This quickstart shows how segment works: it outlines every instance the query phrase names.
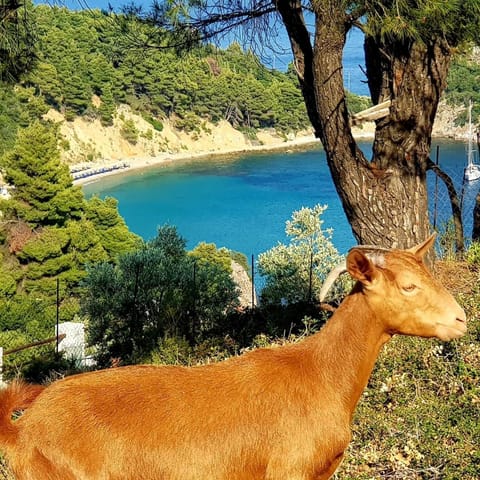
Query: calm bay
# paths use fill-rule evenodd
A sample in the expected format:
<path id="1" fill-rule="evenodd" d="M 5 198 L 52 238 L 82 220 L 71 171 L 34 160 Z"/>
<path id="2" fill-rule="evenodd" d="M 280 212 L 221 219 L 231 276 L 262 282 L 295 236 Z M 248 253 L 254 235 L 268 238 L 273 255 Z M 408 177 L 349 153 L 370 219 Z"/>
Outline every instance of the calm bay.
<path id="1" fill-rule="evenodd" d="M 119 210 L 130 229 L 147 240 L 155 237 L 158 226 L 168 224 L 176 226 L 190 249 L 202 241 L 245 253 L 257 255 L 286 240 L 284 228 L 293 211 L 318 204 L 329 205 L 323 216 L 324 228 L 333 228 L 333 241 L 340 253 L 345 253 L 355 242 L 330 176 L 323 151 L 317 146 L 300 151 L 256 153 L 182 161 L 100 179 L 83 187 L 86 195 L 112 196 L 119 201 Z M 440 145 L 440 165 L 452 178 L 460 192 L 465 160 L 465 145 L 461 142 L 442 140 L 433 142 L 432 160 L 436 158 L 436 146 Z M 437 194 L 435 202 L 435 176 L 429 172 L 428 179 L 432 220 L 435 203 L 437 210 L 437 226 L 449 217 L 450 211 L 446 190 L 442 182 L 438 182 Z M 480 184 L 471 183 L 465 188 L 464 209 L 467 237 L 471 234 L 471 215 L 474 199 Z M 363 142 L 360 147 L 367 153 L 371 147 L 370 142 Z"/>

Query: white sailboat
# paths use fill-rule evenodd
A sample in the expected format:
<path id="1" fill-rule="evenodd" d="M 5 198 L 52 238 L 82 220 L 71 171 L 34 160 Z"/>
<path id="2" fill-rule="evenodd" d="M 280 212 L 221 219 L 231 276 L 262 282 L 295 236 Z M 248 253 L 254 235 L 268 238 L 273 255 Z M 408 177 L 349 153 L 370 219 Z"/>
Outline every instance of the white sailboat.
<path id="1" fill-rule="evenodd" d="M 464 171 L 464 181 L 472 181 L 480 179 L 480 165 L 475 162 L 475 151 L 473 148 L 473 141 L 472 116 L 472 103 L 470 100 L 468 111 L 468 122 L 469 128 L 468 132 L 467 155 L 467 165 Z"/>

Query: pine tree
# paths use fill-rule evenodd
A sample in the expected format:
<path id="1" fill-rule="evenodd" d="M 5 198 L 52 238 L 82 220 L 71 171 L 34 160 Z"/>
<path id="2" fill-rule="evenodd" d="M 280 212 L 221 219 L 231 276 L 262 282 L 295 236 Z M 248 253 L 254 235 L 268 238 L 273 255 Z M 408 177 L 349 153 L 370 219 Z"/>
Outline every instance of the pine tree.
<path id="1" fill-rule="evenodd" d="M 73 186 L 68 167 L 60 162 L 60 155 L 57 145 L 57 136 L 55 127 L 37 121 L 27 128 L 19 132 L 16 142 L 12 150 L 5 154 L 2 160 L 5 180 L 14 187 L 12 191 L 12 199 L 6 207 L 10 214 L 25 221 L 33 227 L 41 225 L 53 225 L 62 226 L 70 219 L 80 218 L 84 207 L 83 193 L 79 187 Z"/>
<path id="2" fill-rule="evenodd" d="M 108 126 L 113 124 L 113 116 L 115 112 L 116 107 L 111 87 L 106 85 L 101 96 L 101 103 L 98 109 L 102 125 Z"/>

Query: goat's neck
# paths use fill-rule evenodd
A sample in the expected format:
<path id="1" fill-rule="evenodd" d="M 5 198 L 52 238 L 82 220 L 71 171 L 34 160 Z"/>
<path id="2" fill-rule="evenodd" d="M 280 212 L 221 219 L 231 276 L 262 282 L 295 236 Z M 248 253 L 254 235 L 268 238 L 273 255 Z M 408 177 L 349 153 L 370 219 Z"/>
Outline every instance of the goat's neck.
<path id="1" fill-rule="evenodd" d="M 315 361 L 319 370 L 319 375 L 326 376 L 326 384 L 333 387 L 332 395 L 342 399 L 348 412 L 352 415 L 362 393 L 366 386 L 382 346 L 391 338 L 369 307 L 362 293 L 355 293 L 348 296 L 320 332 L 311 338 Z"/>

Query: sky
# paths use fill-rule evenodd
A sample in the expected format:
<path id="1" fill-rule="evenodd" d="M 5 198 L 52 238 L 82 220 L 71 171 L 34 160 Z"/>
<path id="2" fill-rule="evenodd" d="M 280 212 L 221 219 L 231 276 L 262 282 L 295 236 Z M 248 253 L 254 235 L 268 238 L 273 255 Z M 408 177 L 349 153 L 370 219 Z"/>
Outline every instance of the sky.
<path id="1" fill-rule="evenodd" d="M 353 29 L 349 34 L 344 51 L 344 79 L 346 88 L 354 93 L 361 95 L 369 95 L 368 88 L 366 84 L 366 78 L 364 74 L 363 35 L 358 29 Z M 115 10 L 119 10 L 122 6 L 134 3 L 142 5 L 147 9 L 152 2 L 139 0 L 107 0 L 41 0 L 34 3 L 46 3 L 51 5 L 64 6 L 71 9 L 77 10 L 90 8 L 107 10 L 111 7 Z M 285 71 L 292 58 L 289 52 L 289 43 L 285 33 L 283 31 L 279 36 L 278 42 L 285 47 L 286 54 L 277 53 L 267 54 L 262 59 L 263 63 L 272 68 Z"/>

